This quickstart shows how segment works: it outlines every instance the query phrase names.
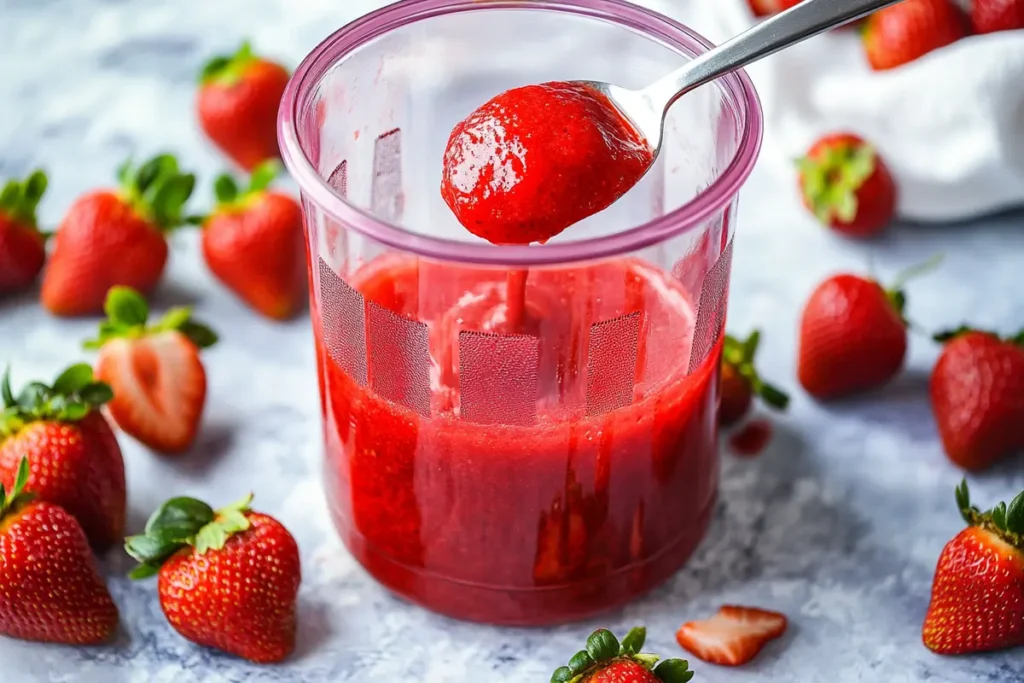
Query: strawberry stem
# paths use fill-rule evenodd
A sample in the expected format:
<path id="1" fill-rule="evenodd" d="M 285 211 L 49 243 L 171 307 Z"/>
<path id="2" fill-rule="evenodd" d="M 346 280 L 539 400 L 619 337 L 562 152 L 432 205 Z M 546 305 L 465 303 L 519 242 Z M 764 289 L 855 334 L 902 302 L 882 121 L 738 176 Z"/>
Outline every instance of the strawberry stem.
<path id="1" fill-rule="evenodd" d="M 185 224 L 184 207 L 191 197 L 195 184 L 194 174 L 180 172 L 177 159 L 171 154 L 159 154 L 135 169 L 130 159 L 120 166 L 117 172 L 117 176 L 126 199 L 139 215 L 166 234 Z"/>
<path id="2" fill-rule="evenodd" d="M 858 207 L 857 192 L 867 179 L 876 171 L 876 152 L 870 145 L 837 144 L 821 150 L 819 157 L 803 157 L 796 162 L 801 175 L 803 193 L 807 200 L 814 215 L 823 223 L 828 224 L 834 219 L 844 223 L 850 223 L 855 219 Z"/>
<path id="3" fill-rule="evenodd" d="M 784 391 L 764 381 L 757 372 L 754 364 L 754 360 L 760 341 L 760 334 L 759 330 L 754 330 L 745 340 L 741 341 L 730 335 L 726 334 L 723 350 L 723 362 L 733 366 L 738 373 L 747 380 L 754 395 L 759 396 L 767 405 L 778 410 L 784 410 L 788 407 L 789 397 Z"/>
<path id="4" fill-rule="evenodd" d="M 906 327 L 913 327 L 912 323 L 905 315 L 905 311 L 907 300 L 906 294 L 903 290 L 907 283 L 933 271 L 940 265 L 944 257 L 942 254 L 935 254 L 923 262 L 909 267 L 897 274 L 891 286 L 885 290 L 886 297 Z"/>
<path id="5" fill-rule="evenodd" d="M 40 201 L 48 186 L 48 179 L 46 174 L 42 169 L 34 170 L 25 180 L 9 180 L 0 191 L 0 212 L 4 213 L 12 220 L 21 225 L 37 229 L 37 221 L 36 210 Z"/>
<path id="6" fill-rule="evenodd" d="M 171 309 L 153 325 L 148 324 L 150 310 L 145 298 L 137 291 L 129 287 L 116 286 L 109 289 L 103 309 L 109 318 L 100 323 L 98 335 L 95 339 L 88 340 L 83 344 L 86 349 L 99 349 L 110 340 L 118 338 L 137 339 L 153 334 L 173 330 L 180 332 L 200 348 L 206 348 L 215 344 L 218 340 L 217 334 L 206 325 L 192 319 L 192 307 L 176 307 Z"/>
<path id="7" fill-rule="evenodd" d="M 0 395 L 3 399 L 3 410 L 0 414 L 0 440 L 17 432 L 27 424 L 37 421 L 52 420 L 67 422 L 77 422 L 113 398 L 113 392 L 106 383 L 95 380 L 92 369 L 88 364 L 80 363 L 68 367 L 50 385 L 37 381 L 27 383 L 16 396 L 11 388 L 9 365 L 0 384 Z"/>
<path id="8" fill-rule="evenodd" d="M 1000 501 L 988 512 L 982 512 L 976 507 L 971 504 L 967 483 L 964 479 L 957 488 L 955 493 L 956 501 L 962 516 L 969 526 L 975 526 L 983 528 L 995 534 L 1011 545 L 1024 550 L 1024 492 L 1019 493 L 1009 504 Z"/>

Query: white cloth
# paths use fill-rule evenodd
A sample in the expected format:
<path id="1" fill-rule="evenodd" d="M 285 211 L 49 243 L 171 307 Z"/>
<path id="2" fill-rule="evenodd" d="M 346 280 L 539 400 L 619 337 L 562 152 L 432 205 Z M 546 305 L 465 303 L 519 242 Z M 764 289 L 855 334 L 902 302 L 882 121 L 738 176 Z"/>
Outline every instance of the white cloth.
<path id="1" fill-rule="evenodd" d="M 907 218 L 933 222 L 962 219 L 1024 204 L 1024 34 L 1023 30 L 969 37 L 892 71 L 874 72 L 868 66 L 856 31 L 835 32 L 819 36 L 749 67 L 765 108 L 766 129 L 764 154 L 769 160 L 792 167 L 791 160 L 802 155 L 820 134 L 849 130 L 876 145 L 900 186 L 899 214 Z M 642 4 L 683 21 L 713 41 L 720 42 L 752 26 L 756 22 L 745 0 L 640 0 Z"/>

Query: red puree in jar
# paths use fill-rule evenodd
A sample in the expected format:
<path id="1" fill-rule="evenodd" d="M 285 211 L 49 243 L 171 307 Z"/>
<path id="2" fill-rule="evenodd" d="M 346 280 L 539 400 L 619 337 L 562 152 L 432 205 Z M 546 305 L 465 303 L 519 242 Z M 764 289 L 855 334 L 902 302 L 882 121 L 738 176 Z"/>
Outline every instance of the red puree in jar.
<path id="1" fill-rule="evenodd" d="M 640 180 L 654 159 L 645 139 L 598 90 L 578 83 L 552 82 L 512 89 L 488 101 L 455 127 L 445 150 L 441 195 L 463 226 L 476 235 L 497 244 L 525 244 L 546 241 L 573 224 L 608 207 Z"/>
<path id="2" fill-rule="evenodd" d="M 327 479 L 334 518 L 351 552 L 383 585 L 428 608 L 460 618 L 502 624 L 531 625 L 578 619 L 620 605 L 666 580 L 692 553 L 709 523 L 717 482 L 717 378 L 720 347 L 704 349 L 689 373 L 696 301 L 674 279 L 640 260 L 628 258 L 561 269 L 531 269 L 525 278 L 519 335 L 509 335 L 506 279 L 500 270 L 437 264 L 407 256 L 386 255 L 359 268 L 346 280 L 373 308 L 427 324 L 420 358 L 429 365 L 429 388 L 416 384 L 412 364 L 395 351 L 395 335 L 366 333 L 368 376 L 362 387 L 331 357 L 317 329 L 328 462 Z M 389 367 L 388 387 L 421 393 L 416 409 L 378 395 L 374 368 Z"/>

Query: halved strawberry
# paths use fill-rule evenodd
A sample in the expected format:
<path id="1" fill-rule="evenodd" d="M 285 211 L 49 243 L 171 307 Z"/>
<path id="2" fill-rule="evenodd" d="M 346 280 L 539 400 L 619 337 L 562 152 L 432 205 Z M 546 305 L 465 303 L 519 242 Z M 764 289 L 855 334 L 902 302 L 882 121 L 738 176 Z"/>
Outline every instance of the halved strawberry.
<path id="1" fill-rule="evenodd" d="M 207 327 L 192 320 L 190 308 L 171 309 L 156 325 L 148 325 L 149 307 L 139 293 L 127 287 L 113 287 L 108 294 L 105 309 L 109 319 L 100 325 L 99 338 L 85 343 L 86 348 L 99 348 L 100 352 L 95 368 L 97 377 L 111 385 L 115 396 L 108 406 L 109 412 L 122 430 L 153 449 L 165 453 L 179 453 L 190 447 L 196 435 L 206 395 L 206 374 L 198 351 L 216 342 L 216 334 Z"/>
<path id="2" fill-rule="evenodd" d="M 680 646 L 699 658 L 710 663 L 728 666 L 738 666 L 752 660 L 769 641 L 780 637 L 785 633 L 788 624 L 786 616 L 780 613 L 756 608 L 727 605 L 720 608 L 718 613 L 709 619 L 685 623 L 675 635 Z"/>

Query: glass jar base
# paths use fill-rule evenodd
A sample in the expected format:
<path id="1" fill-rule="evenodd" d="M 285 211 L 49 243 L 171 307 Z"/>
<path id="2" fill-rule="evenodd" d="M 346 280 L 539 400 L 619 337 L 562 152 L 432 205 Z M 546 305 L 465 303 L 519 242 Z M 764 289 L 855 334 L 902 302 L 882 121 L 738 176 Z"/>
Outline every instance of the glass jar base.
<path id="1" fill-rule="evenodd" d="M 643 561 L 618 570 L 610 574 L 552 586 L 524 587 L 503 587 L 459 581 L 399 562 L 380 552 L 332 508 L 332 519 L 346 547 L 360 564 L 381 584 L 397 595 L 428 610 L 460 620 L 503 626 L 536 627 L 579 621 L 620 607 L 658 587 L 674 575 L 689 559 L 705 535 L 714 507 L 714 495 L 705 509 L 679 536 L 671 545 Z"/>

